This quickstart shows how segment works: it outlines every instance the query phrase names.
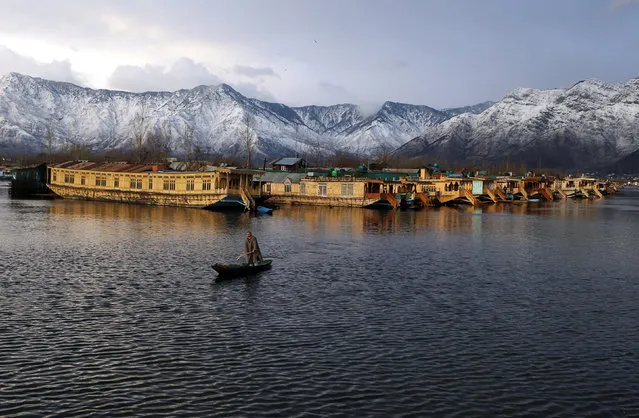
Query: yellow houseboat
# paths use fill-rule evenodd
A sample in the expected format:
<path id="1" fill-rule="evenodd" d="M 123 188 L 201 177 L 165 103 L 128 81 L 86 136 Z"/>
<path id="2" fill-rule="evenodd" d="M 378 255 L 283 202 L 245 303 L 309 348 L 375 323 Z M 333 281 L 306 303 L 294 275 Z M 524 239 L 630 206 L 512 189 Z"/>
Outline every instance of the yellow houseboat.
<path id="1" fill-rule="evenodd" d="M 604 197 L 597 185 L 597 180 L 594 178 L 585 177 L 569 177 L 562 180 L 561 189 L 566 196 L 570 198 L 587 198 L 594 197 L 599 198 Z"/>
<path id="2" fill-rule="evenodd" d="M 347 176 L 341 177 L 319 176 L 310 176 L 306 173 L 289 173 L 285 172 L 279 173 L 268 172 L 264 175 L 262 183 L 263 194 L 271 203 L 280 204 L 355 207 L 388 206 L 395 207 L 399 205 L 393 192 L 388 189 L 389 185 L 380 180 Z"/>
<path id="3" fill-rule="evenodd" d="M 254 209 L 256 200 L 261 198 L 261 185 L 253 181 L 254 175 L 261 175 L 262 171 L 220 167 L 211 168 L 211 171 L 173 171 L 159 165 L 116 163 L 101 163 L 82 161 L 72 161 L 47 167 L 47 186 L 55 193 L 63 198 L 110 201 L 157 205 L 178 206 L 213 209 L 218 208 L 237 208 Z"/>

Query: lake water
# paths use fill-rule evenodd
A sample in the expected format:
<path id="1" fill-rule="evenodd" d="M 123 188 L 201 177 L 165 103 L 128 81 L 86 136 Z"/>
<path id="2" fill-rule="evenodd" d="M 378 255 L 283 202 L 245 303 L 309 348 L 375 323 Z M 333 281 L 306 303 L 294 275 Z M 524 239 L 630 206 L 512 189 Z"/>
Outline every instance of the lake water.
<path id="1" fill-rule="evenodd" d="M 283 208 L 268 216 L 94 202 L 9 200 L 5 186 L 0 191 L 0 416 L 154 416 L 417 417 L 430 416 L 547 417 L 638 416 L 639 412 L 639 192 L 630 190 L 603 200 L 492 206 L 481 209 L 451 208 L 405 211 L 302 207 Z M 254 277 L 217 283 L 211 263 L 233 261 L 242 252 L 245 232 L 250 229 L 257 236 L 264 256 L 273 259 L 273 269 Z"/>

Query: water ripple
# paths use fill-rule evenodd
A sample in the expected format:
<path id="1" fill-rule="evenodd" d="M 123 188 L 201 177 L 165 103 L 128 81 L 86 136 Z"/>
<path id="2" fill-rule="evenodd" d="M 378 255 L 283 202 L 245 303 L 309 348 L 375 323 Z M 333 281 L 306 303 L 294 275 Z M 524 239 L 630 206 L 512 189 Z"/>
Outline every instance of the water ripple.
<path id="1" fill-rule="evenodd" d="M 152 208 L 91 202 L 0 201 L 0 301 L 0 415 L 91 416 L 261 416 L 318 417 L 385 416 L 402 417 L 443 416 L 574 417 L 639 415 L 639 284 L 628 260 L 634 260 L 637 243 L 633 234 L 639 222 L 627 208 L 639 204 L 639 195 L 601 202 L 568 202 L 523 213 L 503 213 L 454 211 L 386 212 L 321 208 L 290 208 L 265 218 L 169 208 Z M 272 270 L 251 278 L 216 283 L 211 260 L 232 260 L 239 254 L 243 231 L 253 229 L 266 253 L 276 259 Z"/>

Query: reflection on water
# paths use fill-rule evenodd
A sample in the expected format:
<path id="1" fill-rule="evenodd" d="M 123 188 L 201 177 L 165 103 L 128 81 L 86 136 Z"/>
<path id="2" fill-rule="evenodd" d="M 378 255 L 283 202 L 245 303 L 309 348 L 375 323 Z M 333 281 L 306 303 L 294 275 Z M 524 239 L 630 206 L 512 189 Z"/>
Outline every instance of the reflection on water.
<path id="1" fill-rule="evenodd" d="M 396 211 L 296 206 L 284 207 L 269 216 L 99 202 L 11 200 L 0 194 L 0 344 L 0 416 L 22 415 L 401 416 L 633 416 L 638 410 L 639 372 L 639 282 L 635 273 L 639 193 L 630 192 L 603 200 Z M 273 269 L 250 278 L 216 283 L 211 263 L 233 261 L 242 252 L 245 230 L 253 230 L 265 256 L 274 260 Z"/>
<path id="2" fill-rule="evenodd" d="M 339 234 L 346 230 L 355 235 L 362 235 L 372 233 L 391 233 L 408 229 L 444 232 L 466 228 L 472 230 L 477 228 L 477 215 L 533 215 L 583 219 L 596 217 L 605 205 L 605 200 L 570 200 L 556 203 L 502 204 L 493 204 L 476 207 L 461 205 L 454 207 L 433 208 L 417 211 L 372 210 L 368 209 L 295 206 L 285 206 L 280 210 L 275 212 L 275 216 L 285 216 L 310 231 L 321 229 L 330 233 Z M 250 222 L 246 215 L 239 212 L 216 212 L 186 208 L 134 205 L 117 203 L 58 200 L 45 205 L 49 214 L 74 219 L 88 219 L 99 222 L 105 222 L 116 219 L 160 230 L 170 228 L 172 234 L 189 233 L 203 228 L 213 231 L 224 231 L 230 228 L 242 228 L 248 226 Z M 639 210 L 633 206 L 616 205 L 616 210 Z M 51 221 L 59 219 L 52 215 Z"/>

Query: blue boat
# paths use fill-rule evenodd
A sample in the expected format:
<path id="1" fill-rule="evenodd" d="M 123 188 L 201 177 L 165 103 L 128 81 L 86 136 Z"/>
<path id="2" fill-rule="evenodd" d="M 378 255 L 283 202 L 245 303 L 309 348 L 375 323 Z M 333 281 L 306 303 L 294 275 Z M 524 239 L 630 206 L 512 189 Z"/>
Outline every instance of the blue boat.
<path id="1" fill-rule="evenodd" d="M 268 207 L 261 206 L 257 206 L 256 209 L 257 212 L 265 214 L 272 214 L 273 209 Z"/>

